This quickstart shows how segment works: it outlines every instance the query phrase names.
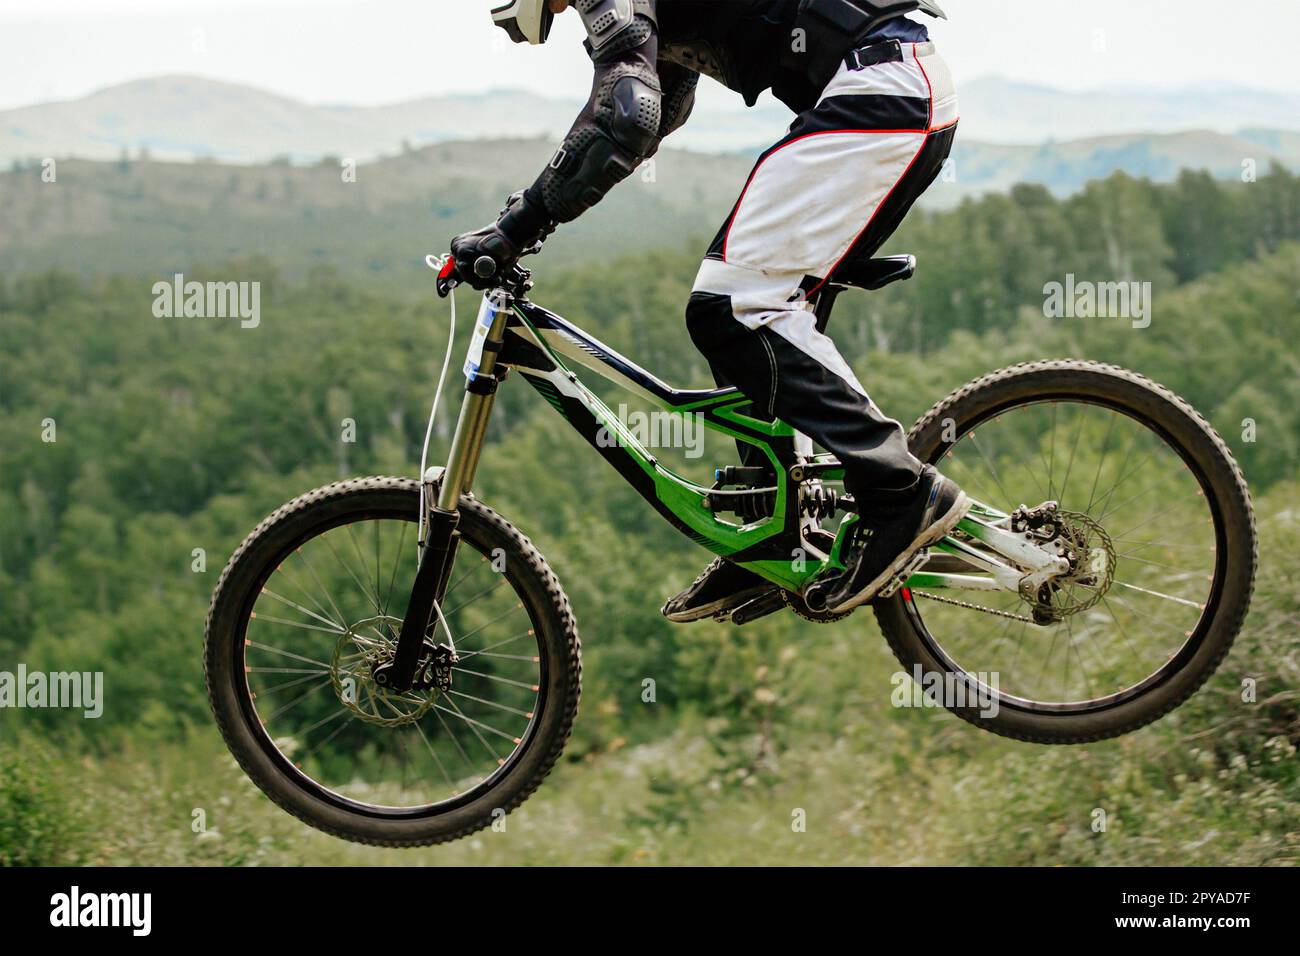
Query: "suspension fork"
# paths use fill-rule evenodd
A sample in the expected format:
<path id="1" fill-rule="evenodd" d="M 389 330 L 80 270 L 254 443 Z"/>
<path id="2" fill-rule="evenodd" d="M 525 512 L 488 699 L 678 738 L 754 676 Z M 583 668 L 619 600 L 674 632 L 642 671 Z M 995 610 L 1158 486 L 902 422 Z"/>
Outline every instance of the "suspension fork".
<path id="1" fill-rule="evenodd" d="M 435 608 L 440 611 L 459 544 L 459 497 L 471 491 L 500 379 L 496 373 L 497 358 L 503 346 L 505 333 L 514 298 L 501 289 L 486 294 L 475 325 L 464 370 L 467 382 L 447 464 L 437 488 L 437 499 L 428 507 L 426 533 L 393 660 L 374 669 L 374 682 L 396 694 L 410 689 L 421 664 L 427 630 Z"/>

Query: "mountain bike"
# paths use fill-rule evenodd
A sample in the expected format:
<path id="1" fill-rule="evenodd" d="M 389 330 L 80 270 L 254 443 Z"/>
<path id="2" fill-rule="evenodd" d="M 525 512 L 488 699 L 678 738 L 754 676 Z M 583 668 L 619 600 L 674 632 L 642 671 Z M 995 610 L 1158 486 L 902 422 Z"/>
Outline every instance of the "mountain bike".
<path id="1" fill-rule="evenodd" d="M 446 464 L 422 469 L 419 478 L 367 477 L 325 485 L 285 504 L 260 523 L 234 553 L 217 584 L 206 626 L 205 673 L 217 725 L 244 771 L 274 802 L 312 826 L 350 840 L 403 847 L 449 841 L 494 823 L 531 795 L 558 760 L 576 716 L 581 674 L 579 632 L 566 594 L 542 555 L 519 529 L 473 493 L 497 389 L 511 373 L 527 382 L 661 515 L 690 540 L 763 576 L 773 587 L 725 617 L 738 626 L 781 612 L 818 624 L 839 621 L 820 597 L 865 538 L 839 462 L 825 452 L 791 453 L 792 428 L 763 418 L 735 388 L 676 390 L 567 320 L 529 300 L 533 274 L 517 264 L 482 298 L 464 366 L 465 392 Z M 1249 606 L 1257 556 L 1248 486 L 1224 442 L 1197 412 L 1171 391 L 1129 370 L 1085 361 L 1061 359 L 1007 367 L 964 385 L 925 413 L 908 434 L 913 452 L 958 482 L 975 504 L 953 533 L 917 556 L 871 604 L 883 635 L 909 676 L 969 692 L 939 702 L 976 727 L 1022 740 L 1050 744 L 1082 743 L 1122 735 L 1159 718 L 1194 694 L 1227 654 Z M 579 376 L 592 371 L 670 415 L 696 415 L 706 428 L 756 448 L 767 465 L 718 467 L 711 484 L 689 480 L 658 459 Z M 810 305 L 825 330 L 837 296 L 849 288 L 873 290 L 913 275 L 915 259 L 899 255 L 843 267 Z M 446 296 L 458 281 L 450 260 L 439 272 L 438 292 Z"/>

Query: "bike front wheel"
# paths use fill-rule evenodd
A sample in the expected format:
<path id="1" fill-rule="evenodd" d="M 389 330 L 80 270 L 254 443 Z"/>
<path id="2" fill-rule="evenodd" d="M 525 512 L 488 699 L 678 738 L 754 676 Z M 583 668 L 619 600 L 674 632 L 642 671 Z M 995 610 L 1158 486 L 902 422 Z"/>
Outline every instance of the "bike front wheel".
<path id="1" fill-rule="evenodd" d="M 345 481 L 317 489 L 284 505 L 261 523 L 235 552 L 219 580 L 209 613 L 204 647 L 207 688 L 218 727 L 243 770 L 275 803 L 312 826 L 351 841 L 394 846 L 424 845 L 455 839 L 496 822 L 533 793 L 559 757 L 577 712 L 581 670 L 579 637 L 567 598 L 545 561 L 525 536 L 495 512 L 470 497 L 460 499 L 457 555 L 441 607 L 425 635 L 430 655 L 442 654 L 441 683 L 395 695 L 374 684 L 373 667 L 391 660 L 418 560 L 419 485 L 413 480 L 377 477 Z"/>
<path id="2" fill-rule="evenodd" d="M 906 588 L 873 606 L 884 635 L 900 662 L 956 715 L 993 733 L 1041 743 L 1083 743 L 1124 734 L 1162 717 L 1190 697 L 1222 662 L 1242 624 L 1252 593 L 1256 556 L 1254 517 L 1244 478 L 1221 438 L 1187 403 L 1167 389 L 1122 368 L 1081 361 L 1048 361 L 1007 368 L 968 384 L 931 409 L 908 436 L 914 454 L 942 470 L 973 498 L 1005 511 L 1056 500 L 1051 522 L 1064 551 L 1089 556 L 1085 567 L 1041 593 L 1032 609 L 1024 595 L 1006 591 Z"/>

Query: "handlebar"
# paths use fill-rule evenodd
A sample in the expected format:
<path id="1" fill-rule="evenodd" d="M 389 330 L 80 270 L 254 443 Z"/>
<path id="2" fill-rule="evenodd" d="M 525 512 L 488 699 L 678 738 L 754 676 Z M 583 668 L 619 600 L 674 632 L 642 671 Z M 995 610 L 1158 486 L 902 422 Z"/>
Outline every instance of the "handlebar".
<path id="1" fill-rule="evenodd" d="M 436 284 L 438 295 L 444 298 L 463 281 L 458 273 L 460 267 L 449 253 L 445 258 L 428 254 L 425 258 L 429 267 L 439 269 Z M 499 287 L 516 294 L 522 294 L 532 287 L 531 272 L 515 263 L 501 276 Z M 475 275 L 482 279 L 491 278 L 497 270 L 497 263 L 489 256 L 483 255 L 475 261 L 472 268 Z M 547 235 L 543 235 L 532 245 L 521 251 L 520 258 L 540 253 Z"/>
<path id="2" fill-rule="evenodd" d="M 441 262 L 436 282 L 436 287 L 439 297 L 445 298 L 463 281 L 456 272 L 458 267 L 453 257 L 449 255 L 443 261 L 433 256 L 426 256 L 426 261 L 432 268 L 436 262 Z M 522 295 L 532 288 L 532 274 L 530 270 L 523 268 L 516 263 L 501 277 L 497 286 L 515 295 Z M 489 257 L 483 256 L 474 265 L 475 274 L 482 278 L 489 278 L 496 270 L 496 263 Z M 491 268 L 484 272 L 479 269 L 485 261 Z"/>

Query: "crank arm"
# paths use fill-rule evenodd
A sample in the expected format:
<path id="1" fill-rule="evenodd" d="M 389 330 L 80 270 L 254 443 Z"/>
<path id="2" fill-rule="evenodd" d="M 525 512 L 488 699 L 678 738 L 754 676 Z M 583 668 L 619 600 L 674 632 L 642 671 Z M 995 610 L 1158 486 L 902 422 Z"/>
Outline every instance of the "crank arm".
<path id="1" fill-rule="evenodd" d="M 727 621 L 738 626 L 746 624 L 785 608 L 786 604 L 779 589 L 773 589 L 749 601 L 736 608 L 720 620 Z"/>

